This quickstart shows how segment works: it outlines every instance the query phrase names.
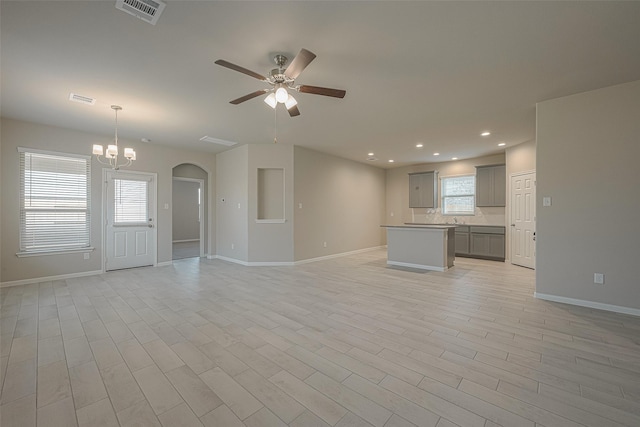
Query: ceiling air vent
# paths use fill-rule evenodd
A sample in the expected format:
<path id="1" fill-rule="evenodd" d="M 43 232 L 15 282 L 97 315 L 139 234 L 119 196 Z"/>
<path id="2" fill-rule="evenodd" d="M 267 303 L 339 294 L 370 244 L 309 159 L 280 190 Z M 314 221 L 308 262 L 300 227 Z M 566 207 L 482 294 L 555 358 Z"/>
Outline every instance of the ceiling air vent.
<path id="1" fill-rule="evenodd" d="M 69 100 L 72 101 L 82 103 L 88 105 L 95 105 L 96 101 L 96 99 L 89 97 L 73 93 L 69 93 Z"/>
<path id="2" fill-rule="evenodd" d="M 159 0 L 154 1 L 152 0 L 116 0 L 116 8 L 134 16 L 155 26 L 166 5 L 166 4 Z"/>
<path id="3" fill-rule="evenodd" d="M 232 146 L 237 144 L 236 142 L 228 141 L 211 137 L 209 136 L 205 136 L 199 139 L 202 141 L 221 145 L 228 146 Z"/>

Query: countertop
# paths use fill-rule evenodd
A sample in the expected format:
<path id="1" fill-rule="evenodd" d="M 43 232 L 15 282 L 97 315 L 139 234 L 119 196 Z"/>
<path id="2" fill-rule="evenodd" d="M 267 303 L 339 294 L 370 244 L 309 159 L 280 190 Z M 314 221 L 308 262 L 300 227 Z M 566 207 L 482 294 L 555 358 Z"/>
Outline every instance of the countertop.
<path id="1" fill-rule="evenodd" d="M 446 229 L 455 228 L 457 225 L 449 224 L 419 224 L 417 223 L 413 224 L 407 223 L 403 225 L 381 225 L 381 227 L 392 228 L 403 228 L 424 229 Z"/>
<path id="2" fill-rule="evenodd" d="M 451 224 L 436 224 L 414 223 L 405 223 L 405 225 L 410 226 L 443 226 L 454 227 L 463 226 L 484 227 L 505 227 L 505 225 L 501 225 L 481 224 L 471 224 L 467 223 L 461 224 L 463 223 Z"/>

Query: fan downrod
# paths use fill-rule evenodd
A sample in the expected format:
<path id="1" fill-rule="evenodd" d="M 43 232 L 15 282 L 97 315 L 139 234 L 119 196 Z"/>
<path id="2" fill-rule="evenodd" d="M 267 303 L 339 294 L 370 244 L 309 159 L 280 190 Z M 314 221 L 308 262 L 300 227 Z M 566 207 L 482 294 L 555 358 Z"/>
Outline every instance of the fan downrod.
<path id="1" fill-rule="evenodd" d="M 279 68 L 282 69 L 283 69 L 285 64 L 287 63 L 288 59 L 286 56 L 279 54 L 274 56 L 274 61 Z"/>

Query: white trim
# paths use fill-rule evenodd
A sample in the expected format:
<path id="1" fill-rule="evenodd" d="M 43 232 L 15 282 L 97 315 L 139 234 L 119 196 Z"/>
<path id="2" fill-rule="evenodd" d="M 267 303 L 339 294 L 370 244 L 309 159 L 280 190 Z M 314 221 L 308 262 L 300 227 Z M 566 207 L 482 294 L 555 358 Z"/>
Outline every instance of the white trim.
<path id="1" fill-rule="evenodd" d="M 419 264 L 401 262 L 388 260 L 386 265 L 405 267 L 423 270 L 437 271 L 442 272 L 447 271 L 448 267 L 443 267 L 431 266 Z"/>
<path id="2" fill-rule="evenodd" d="M 29 284 L 52 281 L 57 280 L 62 280 L 74 278 L 90 276 L 103 274 L 103 272 L 98 270 L 83 272 L 67 274 L 53 276 L 49 276 L 26 279 L 4 282 L 0 282 L 0 288 L 7 287 Z"/>
<path id="3" fill-rule="evenodd" d="M 96 249 L 93 247 L 85 247 L 87 248 L 69 249 L 59 250 L 31 251 L 19 252 L 15 255 L 20 258 L 25 257 L 43 256 L 54 255 L 60 255 L 76 253 L 91 252 Z"/>
<path id="4" fill-rule="evenodd" d="M 197 242 L 201 240 L 199 239 L 186 239 L 184 240 L 173 240 L 172 243 L 180 243 Z"/>
<path id="5" fill-rule="evenodd" d="M 158 267 L 171 266 L 173 263 L 173 261 L 166 261 L 162 262 L 159 262 L 154 265 L 154 267 Z"/>
<path id="6" fill-rule="evenodd" d="M 640 316 L 640 309 L 609 304 L 577 299 L 553 295 L 534 292 L 534 297 L 538 299 L 561 303 L 591 308 L 636 316 Z"/>
<path id="7" fill-rule="evenodd" d="M 329 255 L 321 257 L 313 258 L 291 262 L 287 261 L 273 262 L 249 262 L 219 255 L 208 255 L 206 259 L 218 259 L 246 266 L 296 266 L 309 263 L 326 260 L 362 253 L 385 248 L 387 246 L 378 246 L 374 247 L 366 248 L 353 251 Z"/>
<path id="8" fill-rule="evenodd" d="M 274 224 L 285 223 L 286 221 L 286 219 L 256 219 L 255 221 L 256 223 L 269 224 Z"/>
<path id="9" fill-rule="evenodd" d="M 356 250 L 342 253 L 335 254 L 314 258 L 307 259 L 303 260 L 295 261 L 294 265 L 300 265 L 313 262 L 326 260 L 348 256 L 366 252 L 381 249 L 387 246 L 376 246 L 378 247 L 373 247 Z"/>
<path id="10" fill-rule="evenodd" d="M 248 262 L 237 259 L 225 257 L 226 256 L 216 255 L 215 254 L 215 259 L 219 259 L 225 261 L 234 263 L 239 264 L 244 266 L 248 266 L 249 264 Z"/>

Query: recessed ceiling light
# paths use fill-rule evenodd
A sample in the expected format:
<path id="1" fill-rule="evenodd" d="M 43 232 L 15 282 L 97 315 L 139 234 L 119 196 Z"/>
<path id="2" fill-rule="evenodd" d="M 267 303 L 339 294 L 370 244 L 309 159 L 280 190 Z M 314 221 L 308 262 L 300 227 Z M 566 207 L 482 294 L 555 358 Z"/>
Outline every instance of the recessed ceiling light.
<path id="1" fill-rule="evenodd" d="M 368 156 L 372 156 L 375 154 L 373 152 L 369 152 L 368 155 Z"/>
<path id="2" fill-rule="evenodd" d="M 459 158 L 457 157 L 452 157 L 452 160 L 456 160 Z"/>
<path id="3" fill-rule="evenodd" d="M 390 163 L 393 163 L 394 161 L 395 160 L 391 159 L 387 161 Z"/>
<path id="4" fill-rule="evenodd" d="M 501 143 L 499 143 L 498 146 L 504 146 L 507 144 L 503 142 Z"/>
<path id="5" fill-rule="evenodd" d="M 423 148 L 423 144 L 422 143 L 418 143 L 417 145 L 416 143 L 416 148 Z"/>
<path id="6" fill-rule="evenodd" d="M 434 156 L 438 156 L 441 154 L 438 152 L 433 153 Z"/>
<path id="7" fill-rule="evenodd" d="M 492 134 L 488 131 L 484 131 L 486 132 L 481 133 L 481 136 L 485 137 L 490 135 Z"/>

